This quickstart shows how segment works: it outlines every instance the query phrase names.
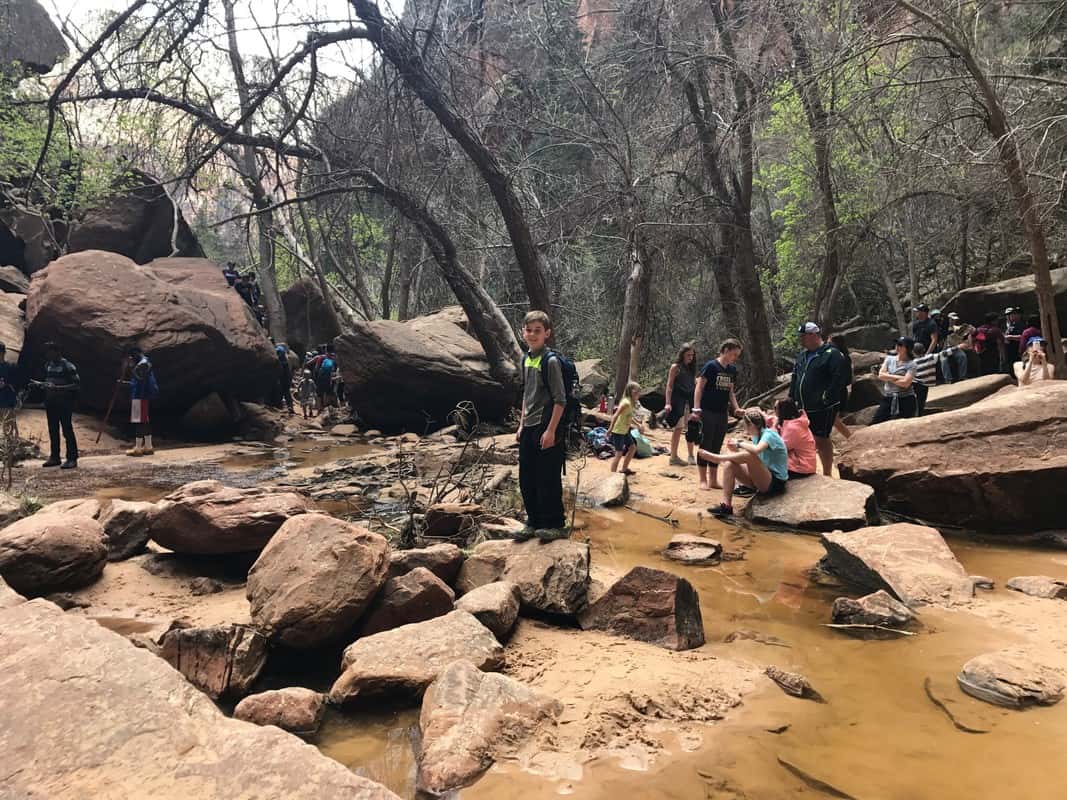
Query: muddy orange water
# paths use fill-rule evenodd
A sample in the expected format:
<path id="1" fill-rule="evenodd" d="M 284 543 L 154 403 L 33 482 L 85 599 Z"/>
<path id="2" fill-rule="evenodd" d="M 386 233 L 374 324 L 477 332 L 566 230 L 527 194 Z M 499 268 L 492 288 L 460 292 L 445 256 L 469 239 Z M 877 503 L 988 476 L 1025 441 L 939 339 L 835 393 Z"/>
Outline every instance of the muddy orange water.
<path id="1" fill-rule="evenodd" d="M 459 792 L 462 798 L 548 798 L 566 795 L 581 798 L 712 798 L 760 800 L 795 797 L 852 797 L 862 800 L 902 800 L 1009 797 L 1015 800 L 1050 800 L 1067 797 L 1067 704 L 1019 712 L 996 708 L 963 695 L 955 686 L 955 675 L 966 660 L 982 652 L 1014 644 L 1022 636 L 967 611 L 922 611 L 923 633 L 914 637 L 885 641 L 859 641 L 825 627 L 836 591 L 811 585 L 804 573 L 823 553 L 816 537 L 742 530 L 715 522 L 685 521 L 677 528 L 626 511 L 585 516 L 594 562 L 622 572 L 637 564 L 664 567 L 687 577 L 699 591 L 709 651 L 730 658 L 802 672 L 828 701 L 823 704 L 789 698 L 772 685 L 749 697 L 723 721 L 707 727 L 700 748 L 687 752 L 678 742 L 640 772 L 608 758 L 584 764 L 578 775 L 550 779 L 524 772 L 514 763 L 498 763 L 475 785 Z M 414 796 L 415 752 L 419 742 L 416 710 L 392 714 L 331 716 L 318 743 L 325 753 L 409 799 Z M 950 544 L 969 572 L 995 578 L 1000 593 L 1006 579 L 1017 574 L 1067 574 L 1067 554 L 954 541 Z M 745 560 L 697 569 L 663 561 L 658 554 L 673 533 L 701 531 L 721 540 L 727 550 L 745 551 Z M 930 700 L 923 685 L 929 680 L 930 689 L 967 726 L 990 731 L 981 735 L 961 732 Z M 722 641 L 737 630 L 760 637 Z"/>

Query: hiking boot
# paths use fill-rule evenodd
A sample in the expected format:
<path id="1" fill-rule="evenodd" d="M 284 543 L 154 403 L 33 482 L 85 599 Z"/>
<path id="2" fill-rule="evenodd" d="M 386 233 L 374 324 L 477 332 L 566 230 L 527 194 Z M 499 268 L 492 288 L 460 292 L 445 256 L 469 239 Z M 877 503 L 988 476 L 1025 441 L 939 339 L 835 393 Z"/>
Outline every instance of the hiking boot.
<path id="1" fill-rule="evenodd" d="M 669 462 L 670 466 L 681 466 L 683 467 L 691 465 L 685 460 L 676 456 L 671 456 Z"/>
<path id="2" fill-rule="evenodd" d="M 77 460 L 71 460 L 69 459 L 63 463 L 60 468 L 64 470 L 73 469 L 77 468 Z"/>
<path id="3" fill-rule="evenodd" d="M 145 447 L 141 449 L 141 455 L 146 456 L 153 455 L 155 451 L 153 447 Z"/>
<path id="4" fill-rule="evenodd" d="M 513 536 L 514 541 L 522 542 L 527 541 L 535 537 L 536 533 L 535 529 L 529 525 L 524 525 L 521 531 L 520 531 Z"/>
<path id="5" fill-rule="evenodd" d="M 570 534 L 569 530 L 565 528 L 552 528 L 550 529 L 538 529 L 535 534 L 540 541 L 545 542 L 569 538 Z"/>
<path id="6" fill-rule="evenodd" d="M 132 457 L 138 457 L 144 455 L 144 450 L 141 448 L 136 446 L 131 449 L 125 451 L 125 455 Z"/>
<path id="7" fill-rule="evenodd" d="M 60 466 L 61 462 L 57 456 L 50 458 L 42 464 L 42 467 L 53 467 Z"/>
<path id="8" fill-rule="evenodd" d="M 708 512 L 714 516 L 719 517 L 723 517 L 732 516 L 734 512 L 732 506 L 729 506 L 724 503 L 721 503 L 717 506 L 708 508 Z"/>

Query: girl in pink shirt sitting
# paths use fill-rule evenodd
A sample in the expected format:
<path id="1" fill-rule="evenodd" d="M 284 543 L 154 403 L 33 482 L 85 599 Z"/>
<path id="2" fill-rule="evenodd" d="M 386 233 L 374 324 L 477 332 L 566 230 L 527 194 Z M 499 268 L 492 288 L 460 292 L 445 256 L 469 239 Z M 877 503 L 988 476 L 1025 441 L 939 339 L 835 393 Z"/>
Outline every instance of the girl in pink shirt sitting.
<path id="1" fill-rule="evenodd" d="M 785 442 L 788 453 L 788 468 L 790 478 L 807 476 L 815 473 L 817 469 L 817 452 L 814 437 L 810 430 L 808 418 L 804 410 L 798 408 L 795 402 L 789 399 L 781 399 L 776 402 L 774 415 L 768 417 L 768 427 L 774 428 Z"/>

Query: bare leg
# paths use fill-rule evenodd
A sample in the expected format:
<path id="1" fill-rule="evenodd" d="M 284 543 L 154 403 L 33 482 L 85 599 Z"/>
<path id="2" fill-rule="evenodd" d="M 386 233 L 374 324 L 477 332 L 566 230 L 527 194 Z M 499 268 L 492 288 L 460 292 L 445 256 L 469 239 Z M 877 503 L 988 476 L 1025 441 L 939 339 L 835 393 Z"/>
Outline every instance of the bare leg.
<path id="1" fill-rule="evenodd" d="M 630 463 L 636 453 L 636 445 L 632 445 L 627 451 L 623 463 L 623 470 L 624 472 L 629 469 Z"/>
<path id="2" fill-rule="evenodd" d="M 840 434 L 846 438 L 850 438 L 852 434 L 850 429 L 842 420 L 839 415 L 835 420 L 834 427 Z"/>
<path id="3" fill-rule="evenodd" d="M 623 453 L 619 451 L 615 451 L 611 466 L 611 472 L 616 472 L 620 461 L 622 459 Z"/>
<path id="4" fill-rule="evenodd" d="M 814 438 L 818 454 L 823 470 L 823 475 L 830 476 L 832 472 L 833 458 L 833 446 L 830 437 L 823 437 L 815 436 Z"/>
<path id="5" fill-rule="evenodd" d="M 682 433 L 681 429 L 677 424 L 672 433 L 670 453 L 670 457 L 673 459 L 678 459 L 678 449 Z"/>

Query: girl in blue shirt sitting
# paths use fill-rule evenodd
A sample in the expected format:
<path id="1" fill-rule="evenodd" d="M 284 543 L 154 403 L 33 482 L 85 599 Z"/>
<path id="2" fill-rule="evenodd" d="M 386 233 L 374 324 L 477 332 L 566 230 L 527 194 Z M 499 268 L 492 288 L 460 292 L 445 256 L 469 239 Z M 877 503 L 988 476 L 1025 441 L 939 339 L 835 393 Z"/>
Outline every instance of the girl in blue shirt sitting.
<path id="1" fill-rule="evenodd" d="M 767 427 L 763 413 L 757 408 L 745 410 L 743 419 L 748 440 L 736 439 L 727 442 L 728 452 L 722 455 L 701 449 L 699 457 L 722 466 L 723 503 L 708 509 L 714 516 L 728 516 L 733 514 L 732 499 L 737 485 L 750 486 L 757 494 L 770 496 L 784 492 L 788 478 L 788 452 L 785 443 L 776 431 Z"/>

